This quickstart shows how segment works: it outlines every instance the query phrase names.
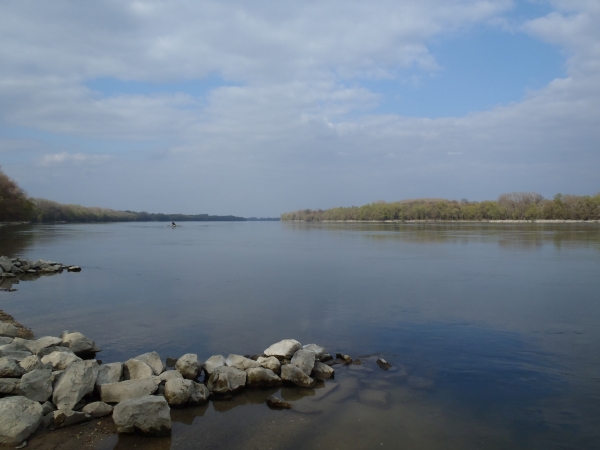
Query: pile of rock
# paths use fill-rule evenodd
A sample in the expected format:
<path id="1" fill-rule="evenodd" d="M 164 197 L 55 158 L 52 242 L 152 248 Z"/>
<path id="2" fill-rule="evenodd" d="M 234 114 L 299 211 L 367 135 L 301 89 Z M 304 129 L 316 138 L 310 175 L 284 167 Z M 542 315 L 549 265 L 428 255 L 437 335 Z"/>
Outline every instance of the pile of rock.
<path id="1" fill-rule="evenodd" d="M 81 267 L 72 265 L 70 266 L 60 263 L 41 260 L 32 261 L 19 258 L 10 258 L 6 256 L 0 256 L 0 277 L 7 278 L 11 278 L 25 274 L 44 274 L 62 272 L 63 270 L 67 270 L 71 272 L 77 272 L 81 271 Z"/>
<path id="2" fill-rule="evenodd" d="M 302 387 L 313 387 L 317 380 L 326 380 L 333 377 L 335 371 L 328 364 L 347 363 L 339 353 L 335 360 L 321 347 L 314 344 L 302 346 L 298 341 L 290 339 L 279 342 L 266 349 L 263 354 L 250 357 L 232 354 L 227 357 L 216 355 L 209 358 L 204 363 L 194 354 L 186 354 L 177 359 L 168 358 L 167 362 L 172 362 L 175 370 L 169 370 L 156 352 L 145 353 L 123 362 L 103 364 L 94 358 L 99 349 L 92 340 L 77 332 L 63 332 L 60 337 L 48 336 L 33 340 L 17 338 L 17 328 L 10 324 L 0 322 L 0 395 L 4 396 L 0 401 L 0 444 L 17 444 L 28 438 L 40 425 L 53 430 L 111 414 L 119 433 L 137 433 L 153 436 L 165 436 L 171 433 L 170 407 L 177 408 L 205 403 L 212 396 L 229 396 L 245 388 L 261 388 L 277 386 L 286 383 Z M 274 407 L 289 407 L 271 398 L 267 403 Z"/>

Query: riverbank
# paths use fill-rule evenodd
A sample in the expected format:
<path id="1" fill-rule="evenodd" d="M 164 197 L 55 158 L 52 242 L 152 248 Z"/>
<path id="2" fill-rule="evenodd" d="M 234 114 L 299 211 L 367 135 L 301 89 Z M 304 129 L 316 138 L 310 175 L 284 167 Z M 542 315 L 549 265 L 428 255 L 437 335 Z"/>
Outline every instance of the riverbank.
<path id="1" fill-rule="evenodd" d="M 306 220 L 302 219 L 286 220 L 281 219 L 282 222 L 333 223 L 448 223 L 452 224 L 469 223 L 501 223 L 512 224 L 516 223 L 533 224 L 567 224 L 571 223 L 575 224 L 586 223 L 595 224 L 600 223 L 600 220 L 552 220 L 548 219 L 530 220 L 432 220 L 428 219 L 424 220 Z"/>

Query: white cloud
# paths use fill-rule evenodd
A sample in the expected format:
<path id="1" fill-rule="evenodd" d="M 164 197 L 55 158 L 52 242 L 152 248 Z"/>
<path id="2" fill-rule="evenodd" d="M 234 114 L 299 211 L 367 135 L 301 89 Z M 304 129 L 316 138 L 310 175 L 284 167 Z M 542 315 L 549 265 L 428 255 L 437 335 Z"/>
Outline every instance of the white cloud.
<path id="1" fill-rule="evenodd" d="M 85 165 L 95 165 L 109 161 L 111 158 L 107 155 L 101 155 L 78 153 L 73 154 L 65 152 L 53 154 L 48 154 L 39 159 L 38 164 L 42 166 L 47 166 L 68 164 Z"/>

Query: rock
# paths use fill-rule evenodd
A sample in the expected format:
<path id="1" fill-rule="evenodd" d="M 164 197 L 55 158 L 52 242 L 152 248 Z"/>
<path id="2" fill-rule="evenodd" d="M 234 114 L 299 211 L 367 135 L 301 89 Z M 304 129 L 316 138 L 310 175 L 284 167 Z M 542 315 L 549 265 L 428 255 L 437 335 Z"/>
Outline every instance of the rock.
<path id="1" fill-rule="evenodd" d="M 291 409 L 292 405 L 289 403 L 278 398 L 274 396 L 270 396 L 266 399 L 266 403 L 270 408 L 275 409 Z"/>
<path id="2" fill-rule="evenodd" d="M 81 272 L 81 267 L 77 266 L 68 266 L 67 268 L 69 272 Z"/>
<path id="3" fill-rule="evenodd" d="M 258 357 L 257 362 L 263 367 L 272 371 L 276 374 L 280 373 L 281 364 L 277 358 L 273 356 L 269 356 L 271 357 Z"/>
<path id="4" fill-rule="evenodd" d="M 64 370 L 58 370 L 52 372 L 51 380 L 54 386 L 60 377 L 64 372 Z"/>
<path id="5" fill-rule="evenodd" d="M 188 402 L 191 405 L 195 405 L 202 404 L 207 402 L 210 395 L 210 391 L 208 389 L 204 384 L 193 382 L 193 391 Z"/>
<path id="6" fill-rule="evenodd" d="M 324 358 L 326 354 L 325 348 L 321 347 L 316 344 L 307 344 L 302 347 L 303 350 L 306 350 L 311 351 L 315 353 L 315 359 L 318 361 L 322 361 Z"/>
<path id="7" fill-rule="evenodd" d="M 318 361 L 316 361 L 314 366 L 312 374 L 315 379 L 322 380 L 326 380 L 332 378 L 334 375 L 334 369 L 327 365 Z"/>
<path id="8" fill-rule="evenodd" d="M 177 362 L 175 365 L 175 369 L 181 373 L 184 378 L 188 379 L 193 380 L 197 379 L 199 374 L 202 367 L 202 363 L 198 359 L 197 354 L 185 354 L 177 360 Z"/>
<path id="9" fill-rule="evenodd" d="M 32 354 L 28 351 L 0 350 L 0 358 L 6 357 L 17 361 L 21 361 L 25 359 L 30 356 Z"/>
<path id="10" fill-rule="evenodd" d="M 320 360 L 320 362 L 325 362 L 333 359 L 333 357 L 328 353 L 324 353 L 323 357 Z"/>
<path id="11" fill-rule="evenodd" d="M 26 371 L 13 359 L 5 357 L 1 357 L 0 360 L 0 378 L 17 378 L 23 375 Z"/>
<path id="12" fill-rule="evenodd" d="M 291 364 L 295 365 L 301 369 L 309 377 L 314 367 L 315 361 L 315 353 L 309 350 L 299 349 L 294 355 L 291 361 Z"/>
<path id="13" fill-rule="evenodd" d="M 44 417 L 44 426 L 57 429 L 78 424 L 90 420 L 91 418 L 90 416 L 82 412 L 75 411 L 68 409 L 60 409 L 50 413 Z"/>
<path id="14" fill-rule="evenodd" d="M 272 345 L 263 352 L 267 356 L 274 356 L 279 359 L 286 358 L 292 358 L 295 352 L 301 348 L 301 343 L 293 339 L 286 339 Z"/>
<path id="15" fill-rule="evenodd" d="M 387 371 L 388 370 L 393 367 L 392 366 L 392 365 L 388 363 L 385 359 L 381 358 L 380 358 L 376 360 L 376 364 L 382 369 Z"/>
<path id="16" fill-rule="evenodd" d="M 359 391 L 359 398 L 362 403 L 372 406 L 381 407 L 386 407 L 388 402 L 387 397 L 387 392 L 383 391 L 371 389 L 367 389 Z"/>
<path id="17" fill-rule="evenodd" d="M 57 381 L 54 388 L 53 399 L 53 403 L 60 409 L 73 409 L 78 402 L 86 395 L 92 392 L 94 388 L 98 372 L 98 366 L 95 360 L 89 361 L 77 361 L 68 366 Z"/>
<path id="18" fill-rule="evenodd" d="M 132 433 L 136 432 L 143 435 L 156 436 L 169 436 L 171 433 L 171 426 L 170 409 L 167 402 L 163 397 L 153 396 L 146 396 L 144 397 L 126 400 L 118 404 L 113 411 L 113 418 L 119 433 Z"/>
<path id="19" fill-rule="evenodd" d="M 153 351 L 132 358 L 141 361 L 145 363 L 152 368 L 154 375 L 159 375 L 164 372 L 166 368 L 157 352 Z"/>
<path id="20" fill-rule="evenodd" d="M 159 375 L 159 380 L 160 378 L 161 382 L 165 382 L 171 379 L 177 378 L 179 379 L 183 379 L 183 377 L 180 372 L 179 372 L 175 370 L 167 370 Z"/>
<path id="21" fill-rule="evenodd" d="M 123 364 L 119 362 L 104 364 L 99 367 L 96 385 L 115 383 L 120 382 L 122 377 L 123 371 Z"/>
<path id="22" fill-rule="evenodd" d="M 12 337 L 0 336 L 0 346 L 5 345 L 12 343 L 14 339 Z"/>
<path id="23" fill-rule="evenodd" d="M 250 359 L 243 356 L 234 354 L 230 354 L 226 360 L 225 364 L 230 367 L 233 367 L 240 370 L 245 370 L 251 368 L 256 368 L 261 367 L 258 362 Z"/>
<path id="24" fill-rule="evenodd" d="M 62 343 L 62 339 L 55 337 L 50 336 L 46 336 L 35 340 L 25 340 L 24 345 L 28 348 L 31 353 L 35 355 L 42 350 L 49 347 L 54 346 L 58 346 Z"/>
<path id="25" fill-rule="evenodd" d="M 244 387 L 246 383 L 246 372 L 229 366 L 222 366 L 215 369 L 209 378 L 207 386 L 211 392 L 219 394 L 227 394 L 236 392 Z"/>
<path id="26" fill-rule="evenodd" d="M 208 360 L 207 359 L 203 366 L 204 370 L 209 377 L 217 367 L 220 367 L 225 365 L 226 359 L 221 355 L 213 355 L 215 356 L 211 356 Z"/>
<path id="27" fill-rule="evenodd" d="M 71 332 L 66 331 L 61 334 L 61 338 L 63 339 L 63 344 L 71 350 L 78 356 L 82 356 L 96 353 L 101 351 L 96 345 L 94 341 L 88 338 L 82 334 L 78 332 Z"/>
<path id="28" fill-rule="evenodd" d="M 0 336 L 11 337 L 13 338 L 17 336 L 18 332 L 17 328 L 13 325 L 9 323 L 1 322 L 0 323 Z"/>
<path id="29" fill-rule="evenodd" d="M 60 346 L 51 346 L 42 349 L 36 353 L 37 356 L 41 358 L 52 353 L 56 352 L 60 352 L 64 353 L 75 354 L 68 347 Z"/>
<path id="30" fill-rule="evenodd" d="M 45 402 L 49 399 L 53 392 L 53 388 L 51 379 L 52 373 L 51 369 L 45 368 L 41 369 L 36 369 L 26 374 L 21 378 L 20 389 L 21 395 L 22 395 L 32 400 L 40 402 Z"/>
<path id="31" fill-rule="evenodd" d="M 343 360 L 346 364 L 350 364 L 352 363 L 352 359 L 350 356 L 339 353 L 336 353 L 336 358 L 339 359 Z"/>
<path id="32" fill-rule="evenodd" d="M 329 366 L 332 366 L 338 364 L 342 364 L 346 365 L 346 361 L 342 359 L 337 358 L 335 359 L 330 359 L 323 362 L 325 364 Z"/>
<path id="33" fill-rule="evenodd" d="M 43 407 L 37 402 L 33 401 L 21 396 L 0 399 L 0 444 L 11 445 L 16 445 L 27 439 L 41 424 Z"/>
<path id="34" fill-rule="evenodd" d="M 19 366 L 26 372 L 30 372 L 37 369 L 49 368 L 51 369 L 53 368 L 52 364 L 44 364 L 41 360 L 37 355 L 32 355 L 19 362 Z"/>
<path id="35" fill-rule="evenodd" d="M 20 392 L 20 382 L 21 382 L 20 378 L 0 378 L 0 394 L 13 395 L 18 395 Z"/>
<path id="36" fill-rule="evenodd" d="M 140 398 L 153 394 L 157 389 L 160 383 L 160 379 L 157 377 L 151 377 L 153 378 L 138 380 L 131 380 L 113 383 L 99 385 L 98 388 L 101 400 L 107 403 L 119 403 L 129 399 Z"/>
<path id="37" fill-rule="evenodd" d="M 0 259 L 0 266 L 3 270 L 4 272 L 8 272 L 12 269 L 13 263 L 11 259 L 9 257 L 5 256 L 1 256 Z"/>
<path id="38" fill-rule="evenodd" d="M 289 364 L 281 366 L 281 380 L 288 381 L 298 386 L 305 387 L 314 387 L 316 384 L 316 382 L 302 371 L 299 367 L 293 364 Z"/>
<path id="39" fill-rule="evenodd" d="M 41 358 L 42 363 L 46 364 L 50 363 L 55 370 L 66 370 L 71 364 L 83 361 L 79 357 L 72 353 L 57 351 L 52 353 Z"/>
<path id="40" fill-rule="evenodd" d="M 247 379 L 246 384 L 250 387 L 257 388 L 278 386 L 282 384 L 281 378 L 277 376 L 274 372 L 268 369 L 260 367 L 258 368 L 251 368 L 247 370 Z"/>
<path id="41" fill-rule="evenodd" d="M 194 391 L 193 381 L 191 380 L 180 378 L 174 378 L 166 382 L 164 390 L 164 396 L 170 407 L 183 407 L 188 401 Z"/>
<path id="42" fill-rule="evenodd" d="M 47 401 L 42 404 L 42 412 L 43 416 L 44 416 L 51 412 L 56 410 L 56 409 L 55 405 L 51 402 L 49 401 Z"/>
<path id="43" fill-rule="evenodd" d="M 123 376 L 125 380 L 146 379 L 154 376 L 154 372 L 152 368 L 145 363 L 136 359 L 130 359 L 123 364 Z"/>
<path id="44" fill-rule="evenodd" d="M 113 407 L 101 401 L 97 401 L 99 402 L 94 402 L 87 405 L 83 408 L 82 412 L 87 415 L 93 418 L 97 418 L 105 416 L 111 414 L 113 410 Z"/>

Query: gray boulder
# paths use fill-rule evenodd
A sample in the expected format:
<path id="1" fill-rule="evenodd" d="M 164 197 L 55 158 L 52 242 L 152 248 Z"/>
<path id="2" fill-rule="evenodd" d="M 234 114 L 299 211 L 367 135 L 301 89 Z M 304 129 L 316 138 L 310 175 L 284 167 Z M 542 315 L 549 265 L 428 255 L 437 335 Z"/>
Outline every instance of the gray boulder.
<path id="1" fill-rule="evenodd" d="M 43 419 L 44 427 L 53 429 L 57 429 L 78 424 L 90 420 L 90 416 L 82 412 L 75 411 L 68 409 L 61 409 L 48 413 Z"/>
<path id="2" fill-rule="evenodd" d="M 63 339 L 63 344 L 71 350 L 78 356 L 91 354 L 101 351 L 96 345 L 94 341 L 88 338 L 82 334 L 78 332 L 71 332 L 66 331 L 61 334 L 62 341 Z"/>
<path id="3" fill-rule="evenodd" d="M 21 395 L 22 395 L 32 400 L 37 401 L 42 403 L 47 401 L 53 393 L 53 388 L 51 379 L 52 373 L 51 369 L 45 368 L 41 369 L 36 369 L 26 374 L 21 378 L 20 389 Z"/>
<path id="4" fill-rule="evenodd" d="M 292 357 L 296 351 L 302 347 L 300 343 L 293 339 L 286 339 L 272 345 L 263 352 L 267 356 L 274 356 L 281 359 L 286 358 L 288 359 Z"/>
<path id="5" fill-rule="evenodd" d="M 280 372 L 281 364 L 277 358 L 273 356 L 269 356 L 271 357 L 260 357 L 256 360 L 261 366 L 272 371 L 277 374 L 281 373 Z"/>
<path id="6" fill-rule="evenodd" d="M 261 367 L 257 368 L 251 368 L 247 370 L 247 386 L 255 388 L 271 387 L 278 386 L 282 384 L 281 378 L 277 376 L 274 372 L 269 369 Z"/>
<path id="7" fill-rule="evenodd" d="M 165 371 L 159 375 L 159 380 L 160 378 L 161 382 L 165 382 L 171 379 L 177 378 L 178 379 L 183 379 L 183 377 L 180 372 L 179 372 L 175 370 L 168 370 L 166 371 Z"/>
<path id="8" fill-rule="evenodd" d="M 68 347 L 60 346 L 50 346 L 39 350 L 36 354 L 37 356 L 41 358 L 54 352 L 61 352 L 73 354 L 72 349 L 71 351 Z"/>
<path id="9" fill-rule="evenodd" d="M 207 402 L 210 395 L 210 391 L 208 389 L 204 384 L 193 382 L 193 388 L 194 388 L 189 400 L 187 404 L 194 405 L 202 404 Z"/>
<path id="10" fill-rule="evenodd" d="M 316 381 L 311 378 L 307 375 L 297 366 L 293 364 L 287 364 L 282 366 L 281 371 L 281 379 L 292 383 L 298 386 L 303 387 L 315 387 Z"/>
<path id="11" fill-rule="evenodd" d="M 245 370 L 251 368 L 256 368 L 261 367 L 258 362 L 240 355 L 230 354 L 226 360 L 225 364 L 230 367 L 233 367 L 240 370 Z"/>
<path id="12" fill-rule="evenodd" d="M 125 380 L 147 379 L 155 375 L 152 368 L 145 363 L 136 359 L 130 359 L 123 364 L 123 376 Z"/>
<path id="13" fill-rule="evenodd" d="M 326 349 L 316 344 L 308 344 L 301 347 L 305 350 L 312 351 L 315 353 L 315 359 L 318 361 L 322 361 L 324 358 L 326 354 Z"/>
<path id="14" fill-rule="evenodd" d="M 153 351 L 132 358 L 141 361 L 145 363 L 152 368 L 154 375 L 159 375 L 164 372 L 166 368 L 157 352 Z"/>
<path id="15" fill-rule="evenodd" d="M 58 381 L 60 377 L 64 372 L 64 370 L 57 370 L 52 372 L 51 380 L 53 384 L 54 387 L 57 381 Z"/>
<path id="16" fill-rule="evenodd" d="M 5 357 L 0 358 L 0 378 L 17 378 L 23 375 L 26 371 L 13 359 Z"/>
<path id="17" fill-rule="evenodd" d="M 246 383 L 246 372 L 232 367 L 222 366 L 215 369 L 209 378 L 207 385 L 208 388 L 211 392 L 219 394 L 227 394 L 236 392 L 244 387 Z"/>
<path id="18" fill-rule="evenodd" d="M 11 395 L 18 395 L 20 392 L 20 382 L 21 382 L 20 378 L 0 378 L 0 394 Z"/>
<path id="19" fill-rule="evenodd" d="M 321 380 L 331 379 L 334 375 L 334 369 L 331 367 L 318 361 L 316 361 L 314 366 L 312 374 L 315 379 Z"/>
<path id="20" fill-rule="evenodd" d="M 191 380 L 180 378 L 175 378 L 167 381 L 164 388 L 164 396 L 170 407 L 181 407 L 185 406 L 192 395 L 194 391 L 194 382 Z"/>
<path id="21" fill-rule="evenodd" d="M 37 369 L 49 368 L 51 369 L 53 368 L 52 364 L 44 364 L 41 360 L 37 355 L 32 355 L 19 362 L 19 366 L 26 372 L 30 372 Z"/>
<path id="22" fill-rule="evenodd" d="M 2 350 L 0 350 L 0 358 L 5 357 L 16 360 L 17 361 L 21 361 L 30 356 L 31 356 L 31 352 L 27 351 Z"/>
<path id="23" fill-rule="evenodd" d="M 60 338 L 50 336 L 46 336 L 35 340 L 29 340 L 24 342 L 24 345 L 28 348 L 31 353 L 35 355 L 42 350 L 49 347 L 54 346 L 58 346 L 62 343 L 62 339 Z"/>
<path id="24" fill-rule="evenodd" d="M 55 351 L 41 358 L 42 364 L 51 364 L 54 370 L 64 370 L 68 368 L 71 364 L 83 361 L 79 357 L 72 353 L 68 352 Z"/>
<path id="25" fill-rule="evenodd" d="M 78 402 L 86 395 L 92 392 L 94 388 L 98 372 L 98 364 L 94 359 L 87 361 L 77 361 L 68 366 L 57 381 L 54 387 L 53 402 L 59 409 L 73 409 Z"/>
<path id="26" fill-rule="evenodd" d="M 177 360 L 177 362 L 175 365 L 175 369 L 181 373 L 184 378 L 188 379 L 193 380 L 197 379 L 202 367 L 202 363 L 199 360 L 196 354 L 185 354 Z"/>
<path id="27" fill-rule="evenodd" d="M 123 371 L 123 364 L 119 362 L 104 364 L 100 365 L 96 382 L 96 385 L 115 383 L 120 382 L 122 377 Z"/>
<path id="28" fill-rule="evenodd" d="M 37 402 L 33 401 L 21 396 L 0 399 L 0 444 L 11 445 L 16 445 L 27 439 L 41 424 L 43 407 Z"/>
<path id="29" fill-rule="evenodd" d="M 98 388 L 101 400 L 107 403 L 119 403 L 131 399 L 144 397 L 153 394 L 157 390 L 161 380 L 157 377 L 151 377 L 153 378 L 138 380 L 131 380 L 113 383 L 99 385 Z"/>
<path id="30" fill-rule="evenodd" d="M 157 396 L 146 396 L 144 397 L 126 400 L 118 404 L 113 411 L 113 419 L 117 427 L 118 433 L 138 433 L 143 435 L 156 436 L 169 436 L 171 433 L 171 426 L 170 409 L 165 398 Z"/>
<path id="31" fill-rule="evenodd" d="M 42 406 L 43 411 L 42 412 L 43 416 L 44 416 L 51 412 L 56 410 L 56 409 L 55 405 L 51 402 L 49 401 L 47 401 L 43 403 Z"/>
<path id="32" fill-rule="evenodd" d="M 315 353 L 309 350 L 299 349 L 294 355 L 291 361 L 291 364 L 295 365 L 301 369 L 309 377 L 314 367 L 315 361 Z"/>
<path id="33" fill-rule="evenodd" d="M 204 370 L 209 377 L 217 367 L 220 367 L 225 365 L 226 359 L 221 355 L 213 355 L 215 356 L 211 356 L 208 360 L 207 359 L 203 366 Z"/>
<path id="34" fill-rule="evenodd" d="M 5 256 L 1 256 L 0 259 L 0 266 L 3 270 L 5 272 L 10 272 L 13 266 L 13 262 L 10 257 Z"/>
<path id="35" fill-rule="evenodd" d="M 12 343 L 14 339 L 15 338 L 10 337 L 2 336 L 0 336 L 0 346 Z"/>
<path id="36" fill-rule="evenodd" d="M 97 418 L 105 416 L 111 414 L 113 410 L 113 407 L 101 401 L 97 401 L 99 402 L 94 402 L 87 405 L 82 409 L 83 413 L 88 415 L 92 418 Z"/>

